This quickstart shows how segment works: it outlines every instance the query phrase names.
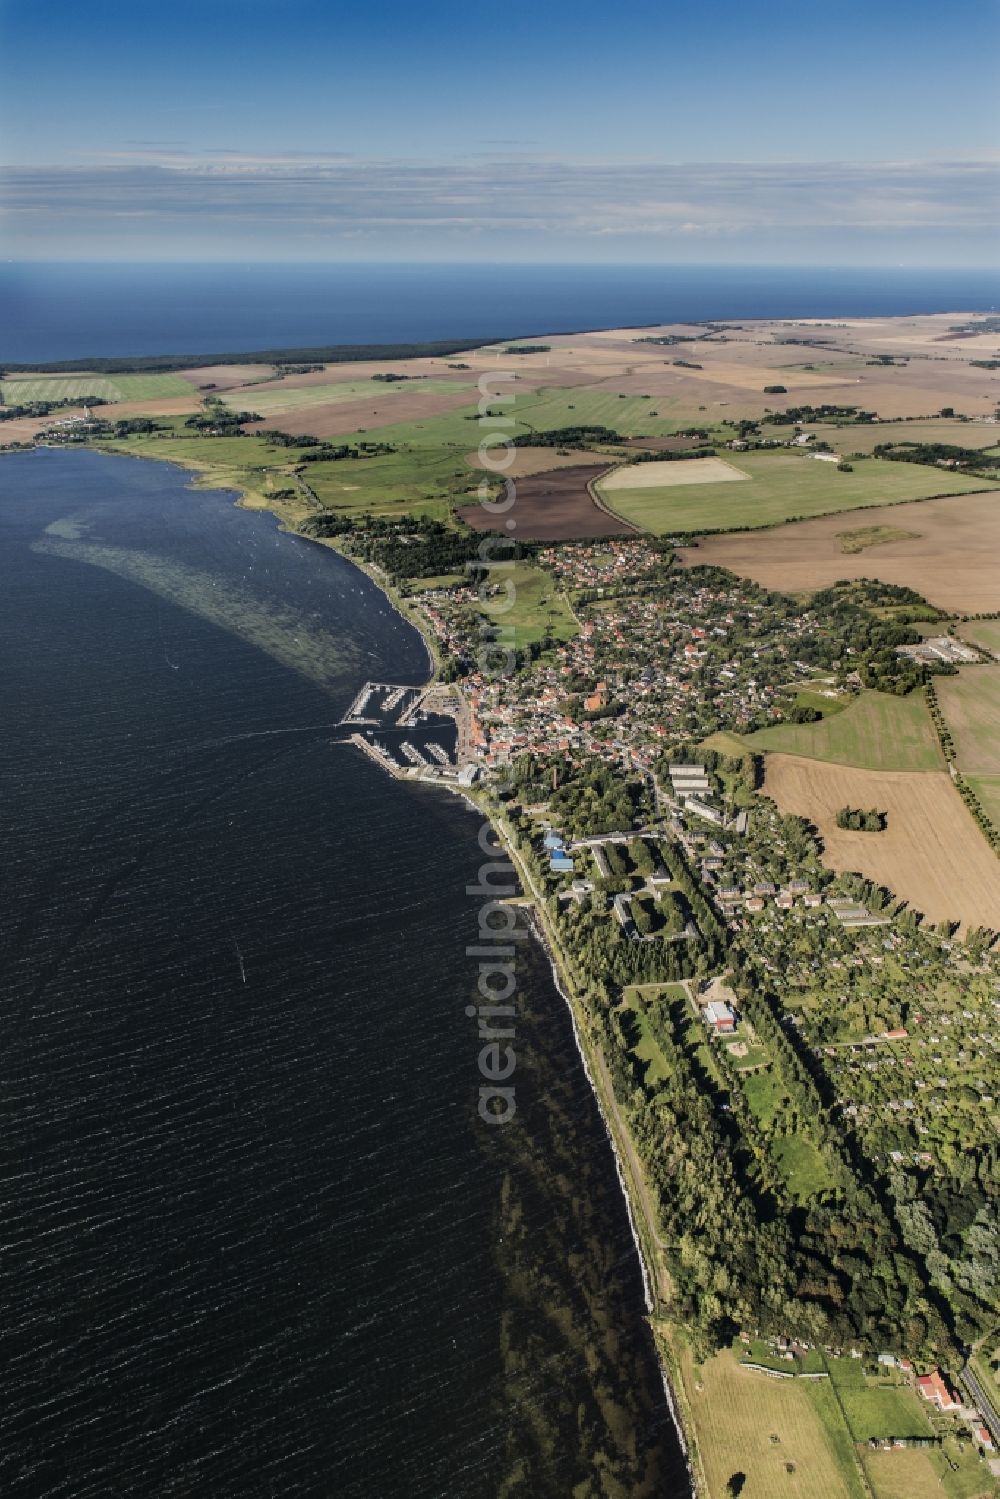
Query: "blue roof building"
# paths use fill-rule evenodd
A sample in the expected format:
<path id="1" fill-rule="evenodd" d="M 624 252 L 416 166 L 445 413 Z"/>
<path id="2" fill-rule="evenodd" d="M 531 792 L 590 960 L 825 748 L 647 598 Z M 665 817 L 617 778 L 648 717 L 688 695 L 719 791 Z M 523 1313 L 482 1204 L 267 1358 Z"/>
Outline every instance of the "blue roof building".
<path id="1" fill-rule="evenodd" d="M 550 867 L 553 872 L 560 873 L 569 873 L 573 872 L 574 866 L 574 862 L 572 858 L 564 852 L 554 852 L 550 859 Z"/>

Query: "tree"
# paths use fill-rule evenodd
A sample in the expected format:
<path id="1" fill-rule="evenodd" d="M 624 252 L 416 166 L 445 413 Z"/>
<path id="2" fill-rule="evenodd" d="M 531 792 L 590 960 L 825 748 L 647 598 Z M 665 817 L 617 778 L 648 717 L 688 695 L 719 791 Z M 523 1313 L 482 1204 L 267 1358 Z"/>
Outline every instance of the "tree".
<path id="1" fill-rule="evenodd" d="M 726 1494 L 729 1499 L 737 1499 L 742 1492 L 746 1481 L 746 1474 L 741 1471 L 736 1471 L 728 1480 L 726 1486 Z"/>

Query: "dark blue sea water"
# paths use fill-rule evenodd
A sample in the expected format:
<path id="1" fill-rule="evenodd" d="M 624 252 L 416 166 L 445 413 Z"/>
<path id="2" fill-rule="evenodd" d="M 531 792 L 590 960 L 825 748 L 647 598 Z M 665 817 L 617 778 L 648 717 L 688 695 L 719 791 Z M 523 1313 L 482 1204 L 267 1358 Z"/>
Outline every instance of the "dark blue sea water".
<path id="1" fill-rule="evenodd" d="M 0 457 L 0 1493 L 7 1499 L 290 1499 L 549 1499 L 687 1495 L 687 1484 L 645 1320 L 641 1276 L 610 1149 L 543 952 L 525 939 L 516 966 L 517 1118 L 501 1130 L 479 1120 L 476 1020 L 466 1016 L 478 970 L 465 948 L 477 939 L 478 817 L 447 792 L 397 783 L 330 732 L 365 678 L 420 682 L 428 669 L 422 640 L 354 567 L 164 465 L 82 452 L 43 450 Z"/>
<path id="2" fill-rule="evenodd" d="M 676 320 L 780 316 L 838 316 L 990 309 L 1000 303 L 1000 272 L 714 266 L 307 265 L 96 265 L 0 264 L 0 363 L 29 363 L 103 356 L 249 351 L 286 346 L 489 338 Z"/>

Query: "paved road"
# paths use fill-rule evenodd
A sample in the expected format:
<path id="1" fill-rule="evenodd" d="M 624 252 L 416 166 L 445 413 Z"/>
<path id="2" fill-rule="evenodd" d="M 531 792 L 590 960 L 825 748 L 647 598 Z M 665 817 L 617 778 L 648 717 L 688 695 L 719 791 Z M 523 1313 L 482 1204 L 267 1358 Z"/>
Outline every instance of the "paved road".
<path id="1" fill-rule="evenodd" d="M 968 1363 L 961 1372 L 960 1378 L 972 1395 L 996 1444 L 1000 1447 L 1000 1417 L 990 1395 L 984 1388 L 978 1377 Z"/>

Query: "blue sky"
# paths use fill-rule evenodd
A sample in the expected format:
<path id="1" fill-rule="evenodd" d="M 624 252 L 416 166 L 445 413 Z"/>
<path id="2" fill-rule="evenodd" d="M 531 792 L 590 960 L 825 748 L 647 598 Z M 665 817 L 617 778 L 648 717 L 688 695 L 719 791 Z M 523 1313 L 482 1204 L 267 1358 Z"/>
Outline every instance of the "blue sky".
<path id="1" fill-rule="evenodd" d="M 544 3 L 531 9 L 469 3 L 347 5 L 303 0 L 176 0 L 170 5 L 0 1 L 0 149 L 5 165 L 4 253 L 20 258 L 684 260 L 983 265 L 996 263 L 1000 0 L 867 0 L 690 3 Z"/>

